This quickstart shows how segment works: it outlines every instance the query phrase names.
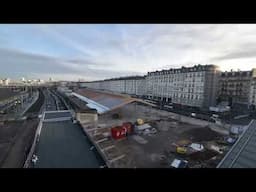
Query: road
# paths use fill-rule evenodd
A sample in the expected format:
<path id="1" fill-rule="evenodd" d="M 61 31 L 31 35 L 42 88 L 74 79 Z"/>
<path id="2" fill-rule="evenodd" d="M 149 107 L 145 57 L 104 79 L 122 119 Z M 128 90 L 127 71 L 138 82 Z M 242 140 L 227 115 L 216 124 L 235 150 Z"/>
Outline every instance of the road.
<path id="1" fill-rule="evenodd" d="M 186 108 L 182 109 L 183 108 L 173 106 L 173 108 L 160 107 L 162 106 L 156 102 L 154 104 L 158 105 L 155 108 L 167 111 L 176 113 L 182 115 L 191 117 L 191 113 L 196 113 L 196 116 L 192 118 L 194 118 L 201 119 L 206 121 L 215 122 L 211 119 L 212 115 L 212 114 L 216 114 L 215 112 L 205 111 L 200 111 L 198 108 L 198 110 Z M 249 111 L 245 113 L 244 111 L 235 111 L 237 112 L 231 111 L 230 115 L 223 116 L 225 115 L 223 114 L 219 114 L 217 113 L 222 121 L 222 122 L 230 124 L 247 125 L 248 125 L 253 118 L 256 118 L 256 112 L 250 116 L 239 119 L 234 119 L 235 116 L 251 113 Z"/>

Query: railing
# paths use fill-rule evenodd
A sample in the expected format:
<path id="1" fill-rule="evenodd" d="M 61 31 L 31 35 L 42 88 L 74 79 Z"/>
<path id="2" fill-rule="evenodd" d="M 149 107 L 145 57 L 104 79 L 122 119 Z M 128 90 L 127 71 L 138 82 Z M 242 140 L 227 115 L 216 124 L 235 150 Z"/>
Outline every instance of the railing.
<path id="1" fill-rule="evenodd" d="M 30 162 L 32 158 L 32 156 L 35 150 L 36 146 L 37 142 L 38 143 L 41 131 L 41 129 L 42 127 L 45 114 L 44 112 L 42 117 L 43 118 L 41 118 L 36 131 L 34 138 L 34 140 L 29 153 L 25 162 L 23 168 L 29 168 Z"/>
<path id="2" fill-rule="evenodd" d="M 222 166 L 229 157 L 233 153 L 233 149 L 237 147 L 240 141 L 247 132 L 247 130 L 255 121 L 256 120 L 251 120 L 251 121 L 247 126 L 246 130 L 244 130 L 242 134 L 239 137 L 235 143 L 231 148 L 220 162 L 217 166 L 216 168 L 221 168 Z M 248 141 L 251 138 L 249 137 L 243 144 L 242 142 L 242 147 L 240 147 L 239 153 L 237 153 L 232 155 L 236 155 L 235 156 L 234 160 L 233 158 L 229 166 L 230 167 L 231 167 L 239 156 L 239 155 L 243 149 L 246 145 Z"/>
<path id="3" fill-rule="evenodd" d="M 43 116 L 41 118 L 39 123 L 35 134 L 33 143 L 30 149 L 30 151 L 24 164 L 23 168 L 29 168 L 30 162 L 32 158 L 32 156 L 35 150 L 36 146 L 36 144 L 37 144 L 39 140 L 42 127 L 44 118 L 45 116 L 44 107 L 44 103 L 41 107 L 40 111 L 42 111 Z"/>

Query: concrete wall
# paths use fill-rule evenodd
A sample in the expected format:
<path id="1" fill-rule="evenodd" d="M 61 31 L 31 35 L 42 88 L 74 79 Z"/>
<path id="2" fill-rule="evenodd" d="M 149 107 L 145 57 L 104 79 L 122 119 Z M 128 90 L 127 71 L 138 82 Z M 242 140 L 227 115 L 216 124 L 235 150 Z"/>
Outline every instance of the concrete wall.
<path id="1" fill-rule="evenodd" d="M 98 114 L 97 113 L 83 112 L 80 112 L 76 113 L 76 118 L 80 123 L 81 124 L 91 124 L 96 127 L 97 127 L 98 118 Z"/>

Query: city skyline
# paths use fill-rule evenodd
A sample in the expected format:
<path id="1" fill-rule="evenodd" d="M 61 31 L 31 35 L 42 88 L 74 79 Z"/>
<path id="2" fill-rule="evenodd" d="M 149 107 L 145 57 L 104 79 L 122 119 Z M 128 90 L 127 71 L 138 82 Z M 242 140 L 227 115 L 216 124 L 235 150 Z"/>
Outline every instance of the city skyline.
<path id="1" fill-rule="evenodd" d="M 82 79 L 90 81 L 122 76 L 139 75 L 144 75 L 150 71 L 181 67 L 185 66 L 189 67 L 198 64 L 214 64 L 220 66 L 221 71 L 232 70 L 251 70 L 255 65 L 256 59 L 255 55 L 256 43 L 255 37 L 256 25 L 234 24 L 167 24 L 169 25 L 151 24 L 118 25 L 110 24 L 105 25 L 99 24 L 90 24 L 77 25 L 73 24 L 57 25 L 44 25 L 32 24 L 34 25 L 22 24 L 8 25 L 0 24 L 0 38 L 1 78 L 19 79 L 22 77 L 29 79 L 42 79 L 46 80 L 50 77 L 57 80 L 75 80 Z"/>

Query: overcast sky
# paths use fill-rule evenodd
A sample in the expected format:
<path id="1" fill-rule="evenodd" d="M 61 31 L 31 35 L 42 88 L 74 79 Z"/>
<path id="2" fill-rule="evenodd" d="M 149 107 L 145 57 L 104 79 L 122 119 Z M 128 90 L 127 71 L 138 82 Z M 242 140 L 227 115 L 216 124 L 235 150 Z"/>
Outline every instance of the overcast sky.
<path id="1" fill-rule="evenodd" d="M 48 79 L 51 77 L 57 80 L 78 80 L 78 78 L 86 80 L 92 80 L 131 75 L 142 75 L 150 71 L 187 66 L 192 66 L 196 64 L 215 64 L 220 66 L 223 71 L 232 69 L 249 70 L 256 66 L 256 24 L 210 24 L 143 24 L 125 24 L 121 25 L 109 24 L 100 25 L 90 24 L 40 25 L 11 24 L 13 25 L 0 24 L 0 65 L 1 69 L 0 78 L 8 77 L 14 79 L 19 79 L 22 77 Z"/>

